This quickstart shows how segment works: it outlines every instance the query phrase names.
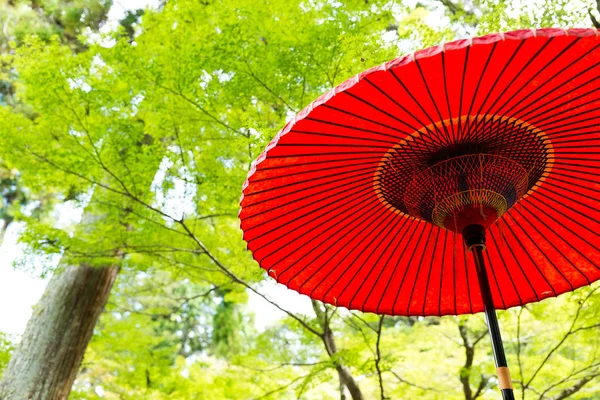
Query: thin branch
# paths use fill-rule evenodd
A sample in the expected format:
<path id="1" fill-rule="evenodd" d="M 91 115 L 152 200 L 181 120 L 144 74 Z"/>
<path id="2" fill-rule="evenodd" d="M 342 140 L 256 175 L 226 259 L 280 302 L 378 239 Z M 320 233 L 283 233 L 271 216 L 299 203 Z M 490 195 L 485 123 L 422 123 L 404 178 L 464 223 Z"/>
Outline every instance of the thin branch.
<path id="1" fill-rule="evenodd" d="M 528 388 L 537 375 L 546 364 L 550 358 L 566 341 L 572 334 L 576 331 L 575 326 L 579 318 L 583 306 L 587 301 L 600 287 L 599 285 L 593 289 L 587 295 L 584 299 L 580 301 L 570 327 L 563 337 L 550 351 L 546 356 L 534 373 L 524 386 Z"/>
<path id="2" fill-rule="evenodd" d="M 166 319 L 171 317 L 175 313 L 182 309 L 184 305 L 192 301 L 202 297 L 206 297 L 216 290 L 220 289 L 220 286 L 214 286 L 206 291 L 193 296 L 187 297 L 182 297 L 174 300 L 180 301 L 180 304 L 170 307 L 170 313 L 152 313 L 129 309 L 120 306 L 112 302 L 108 303 L 112 305 L 117 309 L 123 312 L 129 312 L 135 314 L 148 316 L 152 318 L 161 318 Z"/>
<path id="3" fill-rule="evenodd" d="M 526 308 L 521 307 L 517 315 L 517 352 L 516 350 L 517 356 L 517 361 L 519 373 L 520 380 L 524 382 L 523 372 L 523 368 L 521 356 L 521 345 L 522 347 L 521 338 L 521 318 L 523 311 Z M 521 386 L 521 390 L 522 400 L 525 400 L 525 392 L 526 388 L 523 386 Z"/>
<path id="4" fill-rule="evenodd" d="M 402 378 L 399 374 L 392 370 L 388 370 L 388 372 L 392 373 L 396 378 L 398 381 L 409 386 L 419 389 L 427 391 L 431 391 L 440 392 L 440 390 L 435 388 L 423 386 L 413 383 Z"/>
<path id="5" fill-rule="evenodd" d="M 217 117 L 208 112 L 205 108 L 193 100 L 190 99 L 181 92 L 178 92 L 166 86 L 158 84 L 159 83 L 154 82 L 157 86 L 175 95 L 180 97 L 206 115 L 214 122 L 233 132 L 247 138 L 249 136 L 233 128 L 226 123 L 222 121 Z"/>
<path id="6" fill-rule="evenodd" d="M 600 373 L 595 373 L 597 374 L 590 375 L 580 379 L 577 383 L 570 387 L 565 389 L 555 396 L 549 400 L 562 400 L 567 398 L 574 394 L 580 390 L 589 382 L 596 377 L 600 375 Z"/>
<path id="7" fill-rule="evenodd" d="M 600 361 L 587 366 L 579 370 L 573 372 L 559 381 L 551 385 L 544 390 L 539 396 L 539 400 L 543 400 L 545 395 L 551 390 L 558 386 L 571 380 L 576 376 L 591 369 L 600 367 Z M 598 369 L 591 374 L 587 375 L 593 378 L 599 375 Z M 585 379 L 585 377 L 581 379 Z"/>
<path id="8" fill-rule="evenodd" d="M 386 400 L 387 398 L 385 397 L 384 390 L 383 382 L 382 373 L 380 366 L 381 357 L 380 346 L 380 342 L 383 325 L 384 320 L 385 316 L 381 314 L 379 321 L 377 329 L 376 351 L 375 366 L 377 371 L 380 391 L 380 396 L 381 400 Z"/>
<path id="9" fill-rule="evenodd" d="M 310 373 L 296 378 L 291 381 L 287 384 L 266 393 L 261 396 L 254 398 L 254 400 L 258 400 L 269 397 L 273 394 L 280 392 L 288 388 L 294 384 L 298 381 L 305 379 L 313 375 L 314 375 L 314 373 Z"/>
<path id="10" fill-rule="evenodd" d="M 205 253 L 216 266 L 227 276 L 235 282 L 245 287 L 262 298 L 270 304 L 274 306 L 301 324 L 305 329 L 319 337 L 322 337 L 323 333 L 318 331 L 312 327 L 305 321 L 295 314 L 283 308 L 263 294 L 258 291 L 248 283 L 238 277 L 215 257 L 197 237 L 190 230 L 183 220 L 177 220 L 176 222 L 180 224 L 188 234 Z"/>
<path id="11" fill-rule="evenodd" d="M 480 382 L 476 391 L 474 395 L 473 396 L 473 400 L 477 399 L 478 397 L 482 395 L 483 391 L 486 387 L 490 379 L 490 377 L 487 377 L 482 374 L 481 377 Z"/>
<path id="12" fill-rule="evenodd" d="M 293 112 L 297 112 L 297 110 L 290 105 L 280 96 L 276 93 L 265 83 L 257 76 L 251 68 L 251 67 L 246 58 L 244 58 L 244 62 L 246 65 L 250 76 L 253 78 L 264 88 L 272 95 L 288 108 L 289 110 Z"/>
<path id="13" fill-rule="evenodd" d="M 268 368 L 260 368 L 248 366 L 247 365 L 237 364 L 239 366 L 243 368 L 248 369 L 259 372 L 271 372 L 275 370 L 290 366 L 293 367 L 309 367 L 326 364 L 331 364 L 331 361 L 321 361 L 313 363 L 282 363 L 272 367 Z"/>

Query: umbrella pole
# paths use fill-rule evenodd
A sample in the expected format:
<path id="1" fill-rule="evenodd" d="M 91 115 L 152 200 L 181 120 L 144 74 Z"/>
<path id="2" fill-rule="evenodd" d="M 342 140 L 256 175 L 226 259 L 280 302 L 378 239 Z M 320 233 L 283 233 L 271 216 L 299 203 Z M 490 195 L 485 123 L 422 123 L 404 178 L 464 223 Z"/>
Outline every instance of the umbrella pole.
<path id="1" fill-rule="evenodd" d="M 473 255 L 477 271 L 478 278 L 484 306 L 484 310 L 493 350 L 500 389 L 504 400 L 513 400 L 515 399 L 502 341 L 500 330 L 492 297 L 484 260 L 483 253 L 485 249 L 485 229 L 479 225 L 469 225 L 463 231 L 463 235 L 466 245 Z"/>

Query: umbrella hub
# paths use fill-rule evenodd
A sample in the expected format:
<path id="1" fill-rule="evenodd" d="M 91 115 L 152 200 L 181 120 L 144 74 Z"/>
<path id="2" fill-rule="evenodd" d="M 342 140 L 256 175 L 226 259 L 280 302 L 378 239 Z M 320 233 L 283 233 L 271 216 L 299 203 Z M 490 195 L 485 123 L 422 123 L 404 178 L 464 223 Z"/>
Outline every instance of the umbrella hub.
<path id="1" fill-rule="evenodd" d="M 406 191 L 404 201 L 409 213 L 416 217 L 428 220 L 438 226 L 460 233 L 466 226 L 475 224 L 486 227 L 492 224 L 520 199 L 528 190 L 528 173 L 519 163 L 502 156 L 486 154 L 471 154 L 446 159 L 416 174 Z"/>
<path id="2" fill-rule="evenodd" d="M 385 154 L 374 177 L 374 187 L 381 201 L 398 211 L 458 233 L 467 226 L 474 224 L 488 227 L 506 212 L 521 198 L 541 183 L 549 172 L 552 146 L 547 136 L 534 126 L 518 119 L 493 115 L 475 115 L 445 120 L 422 128 L 402 140 Z"/>

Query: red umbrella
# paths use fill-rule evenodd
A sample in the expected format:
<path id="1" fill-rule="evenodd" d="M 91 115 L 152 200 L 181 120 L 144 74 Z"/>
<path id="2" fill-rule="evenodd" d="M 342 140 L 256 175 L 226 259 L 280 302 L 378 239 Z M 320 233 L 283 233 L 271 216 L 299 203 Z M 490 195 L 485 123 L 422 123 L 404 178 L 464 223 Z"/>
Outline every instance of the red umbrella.
<path id="1" fill-rule="evenodd" d="M 486 312 L 504 396 L 513 399 L 494 308 L 503 309 L 556 296 L 600 279 L 600 211 L 597 200 L 600 193 L 600 39 L 596 29 L 531 29 L 460 40 L 407 55 L 361 73 L 318 98 L 288 123 L 253 164 L 243 188 L 240 215 L 244 238 L 258 263 L 276 280 L 294 290 L 327 303 L 368 312 L 395 315 L 453 315 Z"/>

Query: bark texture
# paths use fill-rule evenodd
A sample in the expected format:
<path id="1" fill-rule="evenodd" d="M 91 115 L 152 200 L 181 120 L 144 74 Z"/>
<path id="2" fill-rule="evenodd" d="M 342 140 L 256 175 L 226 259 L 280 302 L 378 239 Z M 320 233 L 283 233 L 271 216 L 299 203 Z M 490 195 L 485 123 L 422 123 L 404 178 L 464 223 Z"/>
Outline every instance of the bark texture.
<path id="1" fill-rule="evenodd" d="M 0 384 L 0 400 L 52 400 L 67 399 L 95 325 L 105 305 L 119 269 L 116 265 L 99 268 L 82 265 L 77 267 L 69 266 L 60 273 L 55 273 L 41 299 L 34 309 L 21 341 L 3 374 Z"/>

